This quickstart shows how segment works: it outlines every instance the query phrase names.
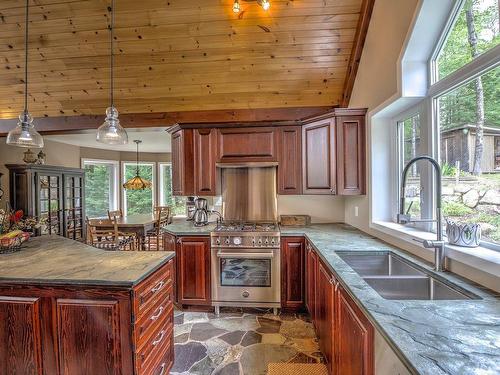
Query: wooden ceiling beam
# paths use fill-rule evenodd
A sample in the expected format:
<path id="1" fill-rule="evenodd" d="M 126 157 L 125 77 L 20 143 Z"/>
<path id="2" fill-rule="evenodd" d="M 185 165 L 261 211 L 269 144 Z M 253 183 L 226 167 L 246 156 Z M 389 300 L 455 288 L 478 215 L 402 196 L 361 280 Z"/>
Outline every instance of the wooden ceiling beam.
<path id="1" fill-rule="evenodd" d="M 332 106 L 321 106 L 317 107 L 276 108 L 266 109 L 245 109 L 177 112 L 155 113 L 124 114 L 120 116 L 120 122 L 126 128 L 170 127 L 176 124 L 189 123 L 228 123 L 263 122 L 281 122 L 285 121 L 296 122 L 304 118 L 319 115 L 332 110 Z M 89 115 L 85 116 L 68 116 L 39 118 L 35 120 L 37 130 L 44 134 L 61 134 L 96 129 L 104 122 L 104 116 Z M 0 120 L 0 137 L 6 136 L 9 131 L 16 126 L 17 120 Z"/>

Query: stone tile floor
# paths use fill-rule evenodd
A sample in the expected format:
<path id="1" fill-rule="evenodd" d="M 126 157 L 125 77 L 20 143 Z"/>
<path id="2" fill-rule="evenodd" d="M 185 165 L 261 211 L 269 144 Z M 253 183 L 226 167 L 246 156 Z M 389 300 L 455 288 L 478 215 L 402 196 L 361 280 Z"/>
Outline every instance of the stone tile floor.
<path id="1" fill-rule="evenodd" d="M 270 311 L 263 309 L 227 309 L 222 309 L 219 317 L 212 313 L 174 311 L 174 320 L 175 362 L 170 374 L 180 375 L 193 374 L 206 375 L 210 374 L 219 375 L 266 375 L 268 363 L 279 362 L 314 363 L 323 361 L 313 327 L 308 316 L 300 314 L 287 314 L 283 313 L 278 316 L 273 315 Z"/>

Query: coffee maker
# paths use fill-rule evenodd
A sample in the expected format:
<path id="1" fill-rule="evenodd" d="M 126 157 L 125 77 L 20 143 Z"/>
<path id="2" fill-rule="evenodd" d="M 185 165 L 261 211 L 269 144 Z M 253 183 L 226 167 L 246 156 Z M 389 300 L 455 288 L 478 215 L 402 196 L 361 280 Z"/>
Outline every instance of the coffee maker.
<path id="1" fill-rule="evenodd" d="M 204 198 L 197 198 L 194 202 L 195 210 L 193 216 L 193 217 L 194 226 L 198 226 L 196 227 L 207 225 L 209 217 L 208 204 L 207 200 Z"/>

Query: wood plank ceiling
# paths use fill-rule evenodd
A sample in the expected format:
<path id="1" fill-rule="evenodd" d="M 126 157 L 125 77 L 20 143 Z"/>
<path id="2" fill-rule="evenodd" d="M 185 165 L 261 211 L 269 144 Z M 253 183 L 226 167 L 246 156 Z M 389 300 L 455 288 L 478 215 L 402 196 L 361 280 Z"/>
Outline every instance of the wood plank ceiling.
<path id="1" fill-rule="evenodd" d="M 341 104 L 362 5 L 362 0 L 271 0 L 271 9 L 266 13 L 257 3 L 241 1 L 242 11 L 239 16 L 231 12 L 232 0 L 116 0 L 116 104 L 121 113 L 141 113 L 206 110 L 333 106 Z M 102 115 L 109 103 L 109 59 L 108 8 L 110 0 L 31 0 L 29 97 L 31 112 L 36 116 Z M 24 32 L 24 0 L 1 0 L 0 5 L 0 119 L 16 118 L 23 107 Z"/>

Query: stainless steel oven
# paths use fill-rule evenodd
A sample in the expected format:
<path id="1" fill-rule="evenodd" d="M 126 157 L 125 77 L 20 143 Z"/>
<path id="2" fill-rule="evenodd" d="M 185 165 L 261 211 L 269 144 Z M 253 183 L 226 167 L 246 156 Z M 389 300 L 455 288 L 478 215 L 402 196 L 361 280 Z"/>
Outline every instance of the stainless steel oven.
<path id="1" fill-rule="evenodd" d="M 280 308 L 280 257 L 279 234 L 272 233 L 252 233 L 218 233 L 212 234 L 212 258 L 211 262 L 212 268 L 212 300 L 218 314 L 219 306 L 247 306 Z"/>

